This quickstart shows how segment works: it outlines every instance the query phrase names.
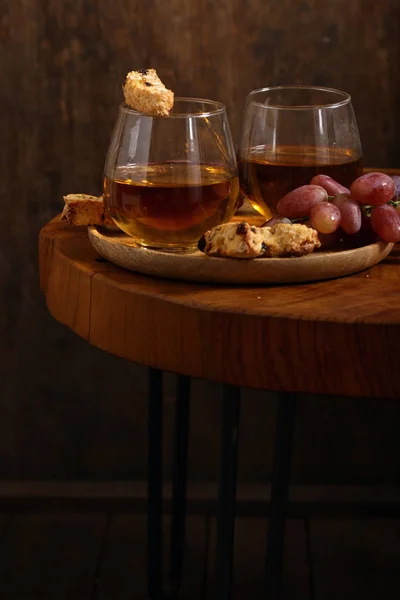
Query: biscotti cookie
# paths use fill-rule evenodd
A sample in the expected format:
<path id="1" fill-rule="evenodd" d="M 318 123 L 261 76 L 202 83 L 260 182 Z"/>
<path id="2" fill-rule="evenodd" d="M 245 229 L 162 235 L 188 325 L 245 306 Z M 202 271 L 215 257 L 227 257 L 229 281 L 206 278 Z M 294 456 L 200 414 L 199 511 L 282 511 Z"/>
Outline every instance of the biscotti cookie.
<path id="1" fill-rule="evenodd" d="M 127 74 L 123 89 L 126 104 L 131 108 L 139 112 L 150 115 L 168 116 L 174 104 L 174 95 L 172 91 L 167 89 L 161 81 L 154 69 L 145 69 L 138 71 L 133 71 Z"/>
<path id="2" fill-rule="evenodd" d="M 114 222 L 108 214 L 104 206 L 103 196 L 99 197 L 85 194 L 69 194 L 63 197 L 65 203 L 61 218 L 71 225 L 79 226 L 100 225 L 104 225 L 116 227 Z"/>

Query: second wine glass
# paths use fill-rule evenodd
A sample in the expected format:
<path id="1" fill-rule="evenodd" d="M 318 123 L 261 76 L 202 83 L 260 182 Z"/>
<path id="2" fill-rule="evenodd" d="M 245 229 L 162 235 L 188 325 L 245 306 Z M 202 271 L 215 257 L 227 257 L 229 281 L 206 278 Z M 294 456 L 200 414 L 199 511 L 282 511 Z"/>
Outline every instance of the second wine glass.
<path id="1" fill-rule="evenodd" d="M 241 191 L 256 210 L 268 218 L 276 214 L 276 206 L 281 197 L 293 189 L 309 183 L 313 176 L 320 173 L 328 175 L 347 187 L 362 173 L 362 152 L 359 134 L 350 96 L 346 93 L 335 89 L 303 86 L 281 86 L 255 90 L 246 98 L 239 151 L 239 166 Z"/>

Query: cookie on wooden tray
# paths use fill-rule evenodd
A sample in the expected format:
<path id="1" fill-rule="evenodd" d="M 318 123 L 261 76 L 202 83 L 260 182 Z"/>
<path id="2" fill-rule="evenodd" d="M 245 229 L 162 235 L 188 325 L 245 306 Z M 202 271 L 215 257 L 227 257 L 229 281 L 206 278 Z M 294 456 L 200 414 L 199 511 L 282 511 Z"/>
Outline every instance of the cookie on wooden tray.
<path id="1" fill-rule="evenodd" d="M 234 258 L 250 258 L 301 256 L 311 253 L 322 245 L 315 230 L 301 224 L 293 224 L 279 223 L 271 227 L 255 227 L 244 221 L 240 223 L 228 223 L 220 225 L 207 232 L 204 237 L 205 244 L 204 251 L 207 255 Z"/>
<path id="2" fill-rule="evenodd" d="M 263 252 L 263 245 L 265 236 L 265 232 L 260 228 L 250 225 L 244 221 L 239 223 L 227 223 L 217 226 L 205 233 L 205 245 L 204 252 L 210 256 L 222 256 L 244 258 L 254 258 L 260 256 Z"/>
<path id="3" fill-rule="evenodd" d="M 302 256 L 310 253 L 321 246 L 317 231 L 305 225 L 297 223 L 293 224 L 283 223 L 278 223 L 270 228 L 267 227 L 262 229 L 269 229 L 264 243 L 267 247 L 263 255 L 270 257 Z"/>
<path id="4" fill-rule="evenodd" d="M 123 90 L 126 104 L 131 108 L 139 112 L 150 115 L 168 116 L 174 104 L 174 93 L 166 88 L 158 76 L 154 69 L 143 69 L 143 70 L 128 72 L 123 88 Z"/>
<path id="5" fill-rule="evenodd" d="M 65 203 L 61 218 L 71 225 L 79 226 L 100 225 L 116 226 L 106 211 L 103 200 L 103 196 L 98 197 L 86 194 L 67 194 L 64 198 Z"/>

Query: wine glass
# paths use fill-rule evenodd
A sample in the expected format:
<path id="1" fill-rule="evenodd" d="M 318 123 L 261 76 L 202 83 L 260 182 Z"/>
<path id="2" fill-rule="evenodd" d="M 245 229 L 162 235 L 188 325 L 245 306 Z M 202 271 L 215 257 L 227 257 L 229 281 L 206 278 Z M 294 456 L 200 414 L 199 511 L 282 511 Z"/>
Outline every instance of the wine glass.
<path id="1" fill-rule="evenodd" d="M 239 184 L 236 157 L 224 105 L 210 100 L 190 98 L 176 98 L 171 114 L 166 117 L 144 115 L 133 110 L 124 104 L 120 105 L 118 118 L 111 140 L 104 171 L 104 199 L 109 213 L 119 228 L 134 238 L 139 245 L 161 251 L 186 252 L 196 251 L 198 241 L 206 231 L 230 219 L 236 210 L 239 193 Z"/>
<path id="2" fill-rule="evenodd" d="M 280 86 L 260 89 L 251 92 L 246 99 L 238 157 L 241 192 L 258 212 L 269 218 L 276 214 L 276 206 L 281 197 L 293 189 L 309 183 L 315 174 L 326 174 L 347 187 L 362 173 L 362 151 L 359 134 L 350 95 L 342 91 L 328 88 L 300 86 Z"/>

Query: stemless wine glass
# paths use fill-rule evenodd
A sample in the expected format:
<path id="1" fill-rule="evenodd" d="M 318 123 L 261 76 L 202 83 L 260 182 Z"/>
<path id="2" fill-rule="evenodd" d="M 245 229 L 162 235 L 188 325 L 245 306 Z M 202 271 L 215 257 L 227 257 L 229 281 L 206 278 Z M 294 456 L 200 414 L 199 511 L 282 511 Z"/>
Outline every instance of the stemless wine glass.
<path id="1" fill-rule="evenodd" d="M 239 166 L 241 193 L 247 198 L 255 209 L 268 218 L 276 214 L 276 206 L 281 197 L 293 189 L 309 183 L 313 176 L 320 173 L 328 175 L 347 187 L 362 173 L 362 152 L 359 134 L 350 95 L 342 91 L 328 88 L 300 86 L 280 86 L 260 89 L 251 92 L 246 99 L 239 152 Z"/>
<path id="2" fill-rule="evenodd" d="M 149 116 L 136 112 L 124 104 L 120 106 L 118 118 L 106 160 L 104 176 L 104 195 L 106 207 L 116 224 L 142 246 L 163 251 L 188 252 L 196 250 L 198 241 L 208 229 L 230 220 L 236 209 L 239 195 L 239 185 L 236 158 L 224 105 L 210 100 L 176 97 L 173 110 L 168 117 Z"/>

